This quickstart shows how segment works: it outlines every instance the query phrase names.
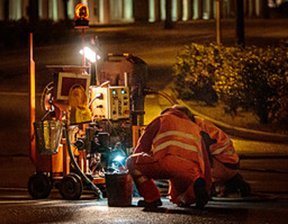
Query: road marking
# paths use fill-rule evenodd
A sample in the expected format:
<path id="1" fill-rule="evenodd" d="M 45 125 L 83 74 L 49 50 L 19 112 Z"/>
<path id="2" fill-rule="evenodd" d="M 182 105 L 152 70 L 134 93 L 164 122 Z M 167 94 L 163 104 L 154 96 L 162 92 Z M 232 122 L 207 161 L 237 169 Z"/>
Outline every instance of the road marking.
<path id="1" fill-rule="evenodd" d="M 107 202 L 106 200 L 100 201 L 98 201 L 95 199 L 88 200 L 86 199 L 74 201 L 70 200 L 48 199 L 40 199 L 36 200 L 32 199 L 26 199 L 22 197 L 22 198 L 18 196 L 20 198 L 16 199 L 13 198 L 9 199 L 0 199 L 0 205 L 2 208 L 5 207 L 23 207 L 36 206 L 40 208 L 41 207 L 68 207 L 75 206 L 79 207 L 88 206 L 107 207 Z"/>

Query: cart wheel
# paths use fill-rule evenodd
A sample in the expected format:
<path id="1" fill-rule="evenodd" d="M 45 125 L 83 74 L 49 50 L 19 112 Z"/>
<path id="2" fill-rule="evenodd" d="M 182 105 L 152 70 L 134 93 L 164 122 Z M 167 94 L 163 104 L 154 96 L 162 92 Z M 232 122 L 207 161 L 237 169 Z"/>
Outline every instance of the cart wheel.
<path id="1" fill-rule="evenodd" d="M 62 179 L 60 186 L 60 193 L 64 199 L 72 200 L 76 200 L 79 199 L 82 193 L 83 187 L 81 179 L 77 174 L 69 174 Z"/>
<path id="2" fill-rule="evenodd" d="M 37 199 L 43 199 L 48 197 L 52 188 L 52 185 L 50 180 L 48 176 L 42 173 L 37 173 L 30 177 L 28 183 L 28 191 L 32 198 Z"/>
<path id="3" fill-rule="evenodd" d="M 53 82 L 49 82 L 45 87 L 41 95 L 41 99 L 40 106 L 41 104 L 41 109 L 46 112 L 49 111 L 49 112 L 53 112 L 55 108 L 54 107 L 52 103 L 53 101 L 53 92 L 54 84 Z"/>

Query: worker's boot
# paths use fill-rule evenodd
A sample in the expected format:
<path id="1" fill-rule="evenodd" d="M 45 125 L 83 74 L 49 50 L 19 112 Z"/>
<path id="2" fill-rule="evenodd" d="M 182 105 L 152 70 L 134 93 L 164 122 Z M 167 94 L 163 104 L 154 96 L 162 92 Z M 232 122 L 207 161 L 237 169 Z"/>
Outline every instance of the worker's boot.
<path id="1" fill-rule="evenodd" d="M 194 191 L 196 199 L 196 208 L 203 209 L 208 202 L 209 200 L 209 196 L 206 189 L 206 183 L 204 179 L 200 178 L 199 178 L 195 181 L 194 186 Z"/>

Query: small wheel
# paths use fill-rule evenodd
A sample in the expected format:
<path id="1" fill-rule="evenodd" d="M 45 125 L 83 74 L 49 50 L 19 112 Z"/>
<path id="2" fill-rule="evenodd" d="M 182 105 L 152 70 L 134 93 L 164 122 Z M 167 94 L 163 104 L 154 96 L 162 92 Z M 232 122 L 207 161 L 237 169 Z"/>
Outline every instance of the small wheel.
<path id="1" fill-rule="evenodd" d="M 67 175 L 69 175 L 74 177 L 78 180 L 81 181 L 81 179 L 80 175 L 76 174 L 78 173 L 72 172 Z"/>
<path id="2" fill-rule="evenodd" d="M 54 111 L 54 107 L 52 103 L 53 101 L 53 92 L 54 84 L 53 82 L 49 82 L 45 87 L 41 95 L 41 100 L 40 105 L 42 110 L 46 112 L 48 112 L 46 111 L 52 112 Z"/>
<path id="3" fill-rule="evenodd" d="M 60 193 L 64 199 L 72 200 L 76 200 L 79 199 L 82 193 L 83 187 L 81 179 L 77 174 L 69 174 L 62 179 L 60 186 Z"/>
<path id="4" fill-rule="evenodd" d="M 48 176 L 42 173 L 37 173 L 30 177 L 28 183 L 28 191 L 32 198 L 37 199 L 43 199 L 48 197 L 52 188 L 52 185 L 50 180 Z"/>

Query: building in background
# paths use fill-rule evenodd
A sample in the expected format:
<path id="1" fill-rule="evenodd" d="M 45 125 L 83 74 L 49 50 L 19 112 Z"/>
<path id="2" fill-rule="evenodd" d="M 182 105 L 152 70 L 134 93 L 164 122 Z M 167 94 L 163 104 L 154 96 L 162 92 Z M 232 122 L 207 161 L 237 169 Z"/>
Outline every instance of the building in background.
<path id="1" fill-rule="evenodd" d="M 167 0 L 84 0 L 80 1 L 74 0 L 0 0 L 0 20 L 19 20 L 22 18 L 28 19 L 31 15 L 32 11 L 36 15 L 38 19 L 50 19 L 54 21 L 58 21 L 66 19 L 73 19 L 74 15 L 74 6 L 80 2 L 85 4 L 89 7 L 90 17 L 90 25 L 103 24 L 128 23 L 139 22 L 153 22 L 162 21 L 166 19 L 165 5 Z M 172 0 L 172 6 L 171 11 L 173 21 L 186 21 L 200 19 L 206 20 L 215 18 L 215 8 L 216 0 Z M 243 0 L 244 2 L 245 17 L 260 18 L 267 17 L 267 13 L 268 7 L 276 7 L 285 1 L 283 0 Z M 222 18 L 233 18 L 235 15 L 235 0 L 220 0 L 221 4 L 221 14 Z"/>

